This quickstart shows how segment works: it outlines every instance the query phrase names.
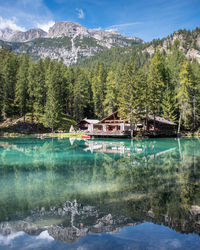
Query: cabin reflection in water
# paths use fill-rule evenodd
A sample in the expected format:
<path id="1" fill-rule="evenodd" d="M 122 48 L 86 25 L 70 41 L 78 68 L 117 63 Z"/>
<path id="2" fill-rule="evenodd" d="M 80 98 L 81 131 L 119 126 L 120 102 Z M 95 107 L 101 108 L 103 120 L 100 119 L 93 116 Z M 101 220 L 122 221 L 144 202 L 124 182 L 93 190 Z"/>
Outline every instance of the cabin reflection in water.
<path id="1" fill-rule="evenodd" d="M 96 152 L 101 153 L 112 154 L 129 155 L 127 156 L 134 155 L 138 155 L 136 156 L 148 154 L 150 157 L 156 157 L 162 154 L 171 152 L 172 151 L 176 150 L 176 146 L 178 146 L 178 141 L 175 146 L 175 144 L 170 148 L 166 147 L 162 148 L 156 147 L 156 142 L 146 143 L 138 141 L 132 141 L 132 142 L 127 144 L 127 143 L 120 141 L 108 141 L 104 140 L 100 141 L 86 140 L 85 144 L 87 147 L 83 150 L 85 151 L 89 151 L 92 153 Z M 151 148 L 151 152 L 149 155 L 150 150 Z"/>

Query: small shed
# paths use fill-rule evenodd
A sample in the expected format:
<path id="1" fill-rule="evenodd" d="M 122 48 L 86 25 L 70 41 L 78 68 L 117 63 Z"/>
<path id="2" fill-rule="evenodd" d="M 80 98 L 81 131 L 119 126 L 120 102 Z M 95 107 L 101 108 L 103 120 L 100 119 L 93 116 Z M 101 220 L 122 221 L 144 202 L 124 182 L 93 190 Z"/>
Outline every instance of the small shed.
<path id="1" fill-rule="evenodd" d="M 91 124 L 93 124 L 93 125 L 98 123 L 100 121 L 98 120 L 92 119 L 88 119 L 86 118 L 82 120 L 78 123 L 77 124 L 78 128 L 81 130 L 88 130 L 88 126 Z"/>

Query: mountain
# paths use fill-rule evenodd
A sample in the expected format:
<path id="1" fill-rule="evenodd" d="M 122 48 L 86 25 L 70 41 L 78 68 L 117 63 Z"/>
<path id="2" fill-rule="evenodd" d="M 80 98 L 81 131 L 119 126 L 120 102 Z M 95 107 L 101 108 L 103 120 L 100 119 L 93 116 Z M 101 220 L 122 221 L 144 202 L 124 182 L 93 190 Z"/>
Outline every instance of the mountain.
<path id="1" fill-rule="evenodd" d="M 31 29 L 25 32 L 8 29 L 0 30 L 0 47 L 8 47 L 15 51 L 19 54 L 24 53 L 28 53 L 34 60 L 38 60 L 40 58 L 44 59 L 49 56 L 51 59 L 62 60 L 67 65 L 78 63 L 82 66 L 89 64 L 90 66 L 100 60 L 105 61 L 108 65 L 114 62 L 120 62 L 123 64 L 132 56 L 142 65 L 146 62 L 155 51 L 155 47 L 159 46 L 160 50 L 164 53 L 168 54 L 175 41 L 179 40 L 179 47 L 184 53 L 188 59 L 195 59 L 200 63 L 200 29 L 198 28 L 192 31 L 182 30 L 178 30 L 171 35 L 162 39 L 154 39 L 152 42 L 146 43 L 141 39 L 136 37 L 128 37 L 112 30 L 88 29 L 77 23 L 67 21 L 65 22 L 57 22 L 49 29 L 48 33 L 40 29 Z"/>
<path id="2" fill-rule="evenodd" d="M 105 31 L 97 29 L 88 29 L 84 27 L 77 23 L 69 22 L 57 22 L 50 28 L 48 33 L 40 29 L 32 29 L 25 32 L 17 31 L 13 31 L 9 29 L 0 31 L 1 46 L 8 46 L 12 49 L 19 53 L 29 53 L 36 61 L 40 58 L 44 58 L 48 57 L 59 60 L 62 59 L 65 64 L 68 65 L 75 63 L 81 58 L 91 56 L 100 51 L 106 48 L 123 47 L 143 43 L 142 39 L 135 37 L 127 37 L 120 34 L 115 31 Z"/>
<path id="3" fill-rule="evenodd" d="M 179 41 L 178 45 L 180 50 L 182 50 L 186 56 L 189 60 L 194 59 L 196 59 L 200 64 L 200 28 L 195 29 L 191 31 L 187 30 L 179 30 L 175 32 L 171 35 L 165 38 L 161 39 L 153 40 L 149 47 L 148 47 L 146 51 L 150 54 L 154 54 L 156 46 L 159 46 L 161 51 L 163 51 L 167 54 L 170 53 L 170 50 L 173 45 L 175 41 Z"/>
<path id="4" fill-rule="evenodd" d="M 200 64 L 200 28 L 197 28 L 191 31 L 187 30 L 180 30 L 176 31 L 172 34 L 162 39 L 155 39 L 151 42 L 133 45 L 133 46 L 113 48 L 108 50 L 103 50 L 91 57 L 87 58 L 83 58 L 79 61 L 77 65 L 82 67 L 91 68 L 98 64 L 99 61 L 103 61 L 105 66 L 114 65 L 114 69 L 119 62 L 123 65 L 132 57 L 137 61 L 140 66 L 142 66 L 149 61 L 152 55 L 155 51 L 157 47 L 165 54 L 170 54 L 172 46 L 174 45 L 175 41 L 178 41 L 178 45 L 179 49 L 183 52 L 188 60 L 197 60 Z"/>

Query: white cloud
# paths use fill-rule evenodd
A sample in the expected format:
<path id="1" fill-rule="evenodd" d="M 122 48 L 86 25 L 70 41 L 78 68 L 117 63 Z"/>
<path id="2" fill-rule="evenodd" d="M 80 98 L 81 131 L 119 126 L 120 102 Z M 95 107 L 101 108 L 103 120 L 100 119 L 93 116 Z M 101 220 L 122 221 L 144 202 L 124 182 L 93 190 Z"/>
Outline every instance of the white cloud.
<path id="1" fill-rule="evenodd" d="M 0 29 L 11 28 L 9 29 L 20 31 L 25 31 L 25 28 L 16 24 L 17 20 L 15 17 L 14 17 L 10 19 L 6 19 L 0 16 Z"/>
<path id="2" fill-rule="evenodd" d="M 112 25 L 106 28 L 106 30 L 117 30 L 127 27 L 136 26 L 134 25 L 142 24 L 142 22 L 129 22 L 131 23 L 126 23 L 120 24 Z"/>
<path id="3" fill-rule="evenodd" d="M 76 8 L 78 9 L 76 9 L 78 16 L 79 17 L 77 18 L 84 19 L 85 15 L 83 10 L 81 9 Z"/>
<path id="4" fill-rule="evenodd" d="M 37 24 L 37 28 L 39 28 L 47 32 L 48 32 L 50 27 L 51 27 L 56 23 L 54 21 L 50 21 L 46 23 L 39 23 Z"/>
<path id="5" fill-rule="evenodd" d="M 50 20 L 54 20 L 53 14 L 45 3 L 44 0 L 33 0 L 35 1 L 29 0 L 18 0 L 12 1 L 12 4 L 10 3 L 11 1 L 2 1 L 0 0 L 0 16 L 4 18 L 4 19 L 8 19 L 12 21 L 11 17 L 16 17 L 17 21 L 18 22 L 12 22 L 21 28 L 25 26 L 26 30 L 32 28 L 37 27 L 37 24 L 45 24 L 49 22 Z"/>
<path id="6" fill-rule="evenodd" d="M 55 239 L 51 236 L 49 234 L 47 230 L 43 231 L 42 231 L 39 236 L 36 237 L 36 239 L 40 239 L 50 241 L 54 240 Z"/>
<path id="7" fill-rule="evenodd" d="M 21 231 L 20 232 L 12 233 L 6 236 L 0 235 L 0 244 L 4 245 L 8 245 L 12 243 L 12 241 L 19 237 L 24 235 L 25 233 Z"/>

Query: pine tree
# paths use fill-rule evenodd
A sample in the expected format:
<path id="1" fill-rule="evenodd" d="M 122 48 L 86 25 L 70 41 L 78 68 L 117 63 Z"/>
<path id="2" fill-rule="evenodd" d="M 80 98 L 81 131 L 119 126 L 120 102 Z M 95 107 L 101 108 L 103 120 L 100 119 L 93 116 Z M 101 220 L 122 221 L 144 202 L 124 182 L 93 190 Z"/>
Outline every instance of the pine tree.
<path id="1" fill-rule="evenodd" d="M 111 70 L 108 74 L 106 81 L 105 99 L 103 102 L 104 107 L 104 111 L 107 116 L 115 111 L 116 111 L 117 107 L 117 99 L 119 88 L 119 83 L 117 82 L 116 73 L 112 71 Z"/>
<path id="2" fill-rule="evenodd" d="M 0 122 L 2 120 L 2 116 L 3 102 L 3 93 L 4 95 L 3 91 L 4 85 L 4 80 L 2 75 L 0 72 Z"/>
<path id="3" fill-rule="evenodd" d="M 72 67 L 68 67 L 65 72 L 64 75 L 64 79 L 62 87 L 63 91 L 63 112 L 66 114 L 70 115 L 72 118 L 73 114 L 73 95 L 75 79 L 75 73 L 73 68 Z"/>
<path id="4" fill-rule="evenodd" d="M 74 112 L 73 116 L 75 120 L 79 120 L 83 119 L 85 115 L 87 115 L 86 109 L 89 101 L 89 90 L 88 92 L 89 86 L 89 82 L 87 78 L 87 77 L 82 70 L 78 69 L 76 71 L 76 76 L 74 86 L 73 100 L 73 104 L 74 108 L 73 107 Z"/>
<path id="5" fill-rule="evenodd" d="M 3 56 L 1 63 L 2 63 L 2 76 L 4 80 L 3 91 L 2 108 L 2 112 L 3 118 L 6 118 L 16 113 L 16 110 L 14 105 L 15 93 L 15 86 L 17 78 L 18 62 L 16 54 L 10 51 L 4 51 L 2 52 Z"/>
<path id="6" fill-rule="evenodd" d="M 163 95 L 163 91 L 165 86 L 164 79 L 165 72 L 164 71 L 164 66 L 163 62 L 164 58 L 161 55 L 159 51 L 160 50 L 157 50 L 152 59 L 150 65 L 148 75 L 148 109 L 154 116 L 154 129 L 155 127 L 155 118 L 156 114 L 159 114 L 161 106 L 161 102 Z"/>
<path id="7" fill-rule="evenodd" d="M 47 71 L 46 82 L 47 89 L 45 109 L 44 120 L 44 125 L 47 127 L 51 128 L 52 132 L 57 128 L 61 119 L 61 114 L 62 108 L 60 102 L 59 96 L 60 92 L 59 77 L 60 75 L 59 68 L 56 62 L 52 61 L 49 65 L 49 67 Z"/>
<path id="8" fill-rule="evenodd" d="M 45 91 L 46 93 L 45 84 L 45 74 L 44 67 L 42 59 L 40 59 L 37 64 L 35 63 L 31 63 L 29 70 L 28 81 L 29 83 L 28 90 L 30 98 L 30 103 L 32 112 L 34 115 L 35 120 L 38 122 L 43 115 L 44 111 L 45 101 Z"/>
<path id="9" fill-rule="evenodd" d="M 164 94 L 162 99 L 161 108 L 161 113 L 164 118 L 170 121 L 176 122 L 177 118 L 177 108 L 175 91 L 174 86 L 171 81 L 170 74 L 170 72 L 168 68 L 165 68 L 165 80 L 166 86 L 164 90 Z"/>
<path id="10" fill-rule="evenodd" d="M 25 115 L 27 111 L 28 103 L 28 73 L 29 61 L 29 57 L 26 55 L 25 55 L 21 57 L 19 69 L 17 76 L 16 88 L 15 97 L 15 101 L 18 105 L 20 111 L 20 115 L 23 116 L 24 116 L 24 122 L 25 120 Z"/>
<path id="11" fill-rule="evenodd" d="M 135 62 L 131 59 L 125 66 L 124 70 L 122 75 L 121 84 L 119 91 L 118 101 L 119 109 L 120 116 L 125 120 L 129 120 L 131 123 L 131 127 L 132 125 L 133 124 L 137 124 L 139 120 L 140 121 L 142 116 L 144 116 L 145 102 L 145 90 L 146 88 L 145 83 L 146 83 L 145 79 L 145 75 L 143 71 L 139 69 Z M 131 130 L 133 130 L 132 127 Z"/>
<path id="12" fill-rule="evenodd" d="M 192 71 L 191 66 L 189 62 L 185 61 L 182 66 L 180 73 L 180 85 L 179 90 L 177 96 L 179 106 L 180 110 L 179 123 L 179 127 L 178 132 L 180 132 L 181 120 L 183 120 L 185 129 L 186 128 L 191 128 L 192 114 L 193 111 L 192 106 L 192 102 L 193 94 L 192 94 L 195 90 L 195 86 L 194 77 Z"/>
<path id="13" fill-rule="evenodd" d="M 193 88 L 193 92 L 192 94 L 193 98 L 192 102 L 193 110 L 193 128 L 194 130 L 198 128 L 200 125 L 200 64 L 197 62 L 196 62 L 191 65 L 192 67 L 193 76 L 194 78 L 195 88 Z"/>
<path id="14" fill-rule="evenodd" d="M 92 80 L 92 87 L 93 97 L 94 109 L 95 115 L 99 118 L 105 117 L 104 116 L 104 111 L 103 104 L 105 97 L 105 87 L 107 75 L 107 72 L 103 64 L 101 63 L 99 63 L 95 72 L 94 73 Z"/>

